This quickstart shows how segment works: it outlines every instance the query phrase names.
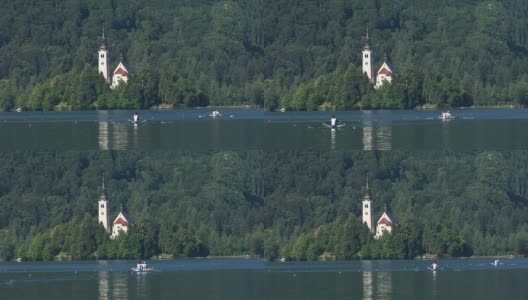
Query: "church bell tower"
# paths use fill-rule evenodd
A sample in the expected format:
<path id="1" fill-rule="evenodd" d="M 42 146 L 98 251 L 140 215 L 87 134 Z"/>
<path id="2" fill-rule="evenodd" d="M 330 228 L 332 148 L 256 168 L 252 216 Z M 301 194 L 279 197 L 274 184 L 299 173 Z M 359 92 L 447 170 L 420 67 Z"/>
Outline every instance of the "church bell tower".
<path id="1" fill-rule="evenodd" d="M 371 49 L 370 44 L 368 33 L 368 28 L 367 26 L 366 38 L 366 42 L 364 48 L 363 46 L 362 55 L 362 70 L 364 74 L 366 74 L 370 81 L 374 83 L 375 82 L 375 78 L 373 66 L 372 61 L 373 63 L 373 53 Z"/>
<path id="2" fill-rule="evenodd" d="M 102 190 L 98 203 L 98 218 L 99 224 L 100 222 L 108 233 L 112 232 L 111 231 L 110 224 L 109 210 L 104 181 L 104 177 L 103 176 Z"/>
<path id="3" fill-rule="evenodd" d="M 363 199 L 362 204 L 362 221 L 364 224 L 365 222 L 368 227 L 371 233 L 374 233 L 375 231 L 373 216 L 372 211 L 372 203 L 370 190 L 368 184 L 368 179 L 367 177 L 366 192 L 366 193 Z"/>
<path id="4" fill-rule="evenodd" d="M 110 73 L 109 58 L 108 49 L 105 37 L 104 30 L 104 26 L 103 28 L 102 41 L 98 51 L 98 69 L 99 73 L 101 73 L 107 82 L 110 83 L 111 81 Z"/>

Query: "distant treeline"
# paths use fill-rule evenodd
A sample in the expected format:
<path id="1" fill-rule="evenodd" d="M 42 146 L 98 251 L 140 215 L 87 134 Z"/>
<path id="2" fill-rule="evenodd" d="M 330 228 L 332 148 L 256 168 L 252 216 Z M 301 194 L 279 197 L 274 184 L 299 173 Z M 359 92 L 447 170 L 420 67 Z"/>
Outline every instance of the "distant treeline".
<path id="1" fill-rule="evenodd" d="M 0 153 L 0 259 L 51 260 L 61 257 L 75 259 L 112 258 L 146 258 L 161 254 L 187 257 L 212 255 L 219 256 L 252 254 L 271 259 L 285 258 L 297 260 L 374 258 L 411 258 L 425 254 L 456 256 L 515 254 L 528 255 L 528 151 L 497 152 L 485 151 L 463 153 L 441 152 L 377 152 L 255 151 L 198 153 L 180 152 L 161 152 L 147 153 L 131 151 L 85 152 L 35 152 Z M 390 208 L 400 222 L 393 232 L 375 241 L 361 220 L 361 206 L 367 175 L 372 195 L 375 219 L 380 216 L 385 205 Z M 97 221 L 97 200 L 100 195 L 103 175 L 112 218 L 122 205 L 135 222 L 128 233 L 111 240 Z"/>
<path id="2" fill-rule="evenodd" d="M 410 108 L 425 104 L 448 106 L 528 104 L 528 34 L 528 2 L 521 0 L 494 1 L 490 0 L 459 1 L 437 0 L 349 0 L 264 1 L 260 0 L 158 0 L 148 1 L 132 0 L 96 1 L 92 0 L 50 1 L 1 1 L 0 29 L 0 110 L 7 111 L 19 108 L 30 110 L 144 108 L 161 105 L 183 107 L 210 105 L 234 105 L 247 104 L 263 106 L 270 110 L 286 109 L 301 110 L 387 108 Z M 121 54 L 135 72 L 130 84 L 112 92 L 97 75 L 97 53 L 104 25 L 113 68 Z M 367 25 L 374 54 L 374 67 L 379 68 L 386 53 L 399 72 L 393 85 L 375 91 L 361 73 L 361 52 Z"/>

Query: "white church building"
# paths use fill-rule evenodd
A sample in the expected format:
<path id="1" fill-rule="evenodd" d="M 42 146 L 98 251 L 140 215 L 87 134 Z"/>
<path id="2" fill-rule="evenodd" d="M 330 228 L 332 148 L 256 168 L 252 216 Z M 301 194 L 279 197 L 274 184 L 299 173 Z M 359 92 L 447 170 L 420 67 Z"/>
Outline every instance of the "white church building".
<path id="1" fill-rule="evenodd" d="M 367 190 L 362 202 L 362 220 L 367 226 L 376 239 L 380 238 L 383 234 L 392 232 L 394 226 L 398 224 L 396 219 L 385 206 L 385 209 L 381 216 L 375 224 L 374 219 L 372 204 L 372 199 L 370 190 L 368 184 L 368 180 L 367 178 L 366 190 Z"/>
<path id="2" fill-rule="evenodd" d="M 393 78 L 396 74 L 394 66 L 389 63 L 386 54 L 383 63 L 376 73 L 374 72 L 373 59 L 373 51 L 371 48 L 368 33 L 368 29 L 367 27 L 366 41 L 365 45 L 362 51 L 362 70 L 373 84 L 376 89 L 380 88 L 384 83 L 391 83 Z"/>
<path id="3" fill-rule="evenodd" d="M 127 233 L 131 224 L 131 220 L 129 216 L 121 209 L 117 216 L 111 224 L 107 197 L 103 177 L 102 191 L 98 203 L 98 219 L 99 223 L 103 226 L 112 239 L 116 238 L 118 236 L 122 233 Z"/>
<path id="4" fill-rule="evenodd" d="M 98 70 L 103 76 L 113 90 L 122 83 L 127 83 L 130 75 L 130 68 L 123 62 L 123 58 L 121 58 L 117 66 L 111 74 L 110 72 L 110 56 L 103 29 L 102 41 L 98 51 Z"/>

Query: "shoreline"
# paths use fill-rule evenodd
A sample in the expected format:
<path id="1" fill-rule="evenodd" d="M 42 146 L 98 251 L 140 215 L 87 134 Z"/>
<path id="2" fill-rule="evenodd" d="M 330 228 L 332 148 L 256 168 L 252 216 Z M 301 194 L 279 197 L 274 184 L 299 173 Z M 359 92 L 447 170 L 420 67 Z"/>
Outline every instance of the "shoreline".
<path id="1" fill-rule="evenodd" d="M 19 109 L 7 111 L 1 111 L 2 113 L 39 112 L 74 112 L 97 111 L 174 111 L 187 110 L 230 109 L 263 109 L 265 113 L 301 112 L 324 112 L 328 113 L 333 112 L 345 112 L 368 111 L 386 111 L 390 110 L 395 111 L 404 111 L 423 110 L 432 111 L 437 110 L 439 111 L 452 109 L 456 110 L 458 109 L 462 110 L 479 109 L 524 109 L 528 107 L 521 105 L 503 105 L 481 106 L 460 107 L 442 108 L 430 106 L 425 107 L 420 106 L 410 109 L 363 109 L 341 110 L 328 111 L 318 110 L 311 111 L 299 110 L 283 110 L 285 111 L 278 110 L 270 111 L 257 105 L 251 105 L 234 105 L 232 106 L 226 105 L 199 107 L 182 107 L 162 106 L 162 105 L 140 110 L 119 108 L 115 109 L 104 109 L 100 110 L 96 109 L 74 110 L 51 110 L 47 111 L 37 110 L 25 110 Z"/>
<path id="2" fill-rule="evenodd" d="M 429 260 L 458 259 L 462 260 L 481 259 L 522 259 L 526 258 L 525 256 L 516 254 L 488 255 L 483 255 L 464 257 L 460 257 L 440 256 L 427 254 L 410 259 L 388 259 L 391 260 Z M 233 255 L 223 256 L 217 255 L 202 257 L 187 257 L 175 256 L 168 254 L 161 254 L 148 258 L 144 258 L 144 260 L 151 260 L 156 261 L 167 260 L 194 259 L 198 260 L 219 259 L 264 259 L 257 255 L 252 255 L 248 254 L 244 255 Z M 124 259 L 101 259 L 97 258 L 89 259 L 85 259 L 75 260 L 68 256 L 56 257 L 50 262 L 80 261 L 118 261 Z M 367 261 L 386 260 L 384 259 L 349 259 L 347 260 L 316 260 L 320 262 L 325 261 Z M 34 262 L 36 261 L 23 260 L 18 258 L 16 259 L 9 260 L 9 262 L 15 262 L 19 263 L 24 262 Z M 271 260 L 271 262 L 284 262 L 279 259 Z M 286 260 L 289 261 L 299 261 L 297 260 Z M 131 261 L 136 259 L 127 259 Z M 45 260 L 36 260 L 40 262 Z"/>
<path id="3" fill-rule="evenodd" d="M 195 109 L 258 109 L 262 108 L 259 105 L 249 104 L 242 105 L 244 104 L 240 105 L 220 105 L 216 106 L 194 107 L 175 107 L 172 105 L 162 105 L 154 106 L 144 110 L 174 110 Z"/>

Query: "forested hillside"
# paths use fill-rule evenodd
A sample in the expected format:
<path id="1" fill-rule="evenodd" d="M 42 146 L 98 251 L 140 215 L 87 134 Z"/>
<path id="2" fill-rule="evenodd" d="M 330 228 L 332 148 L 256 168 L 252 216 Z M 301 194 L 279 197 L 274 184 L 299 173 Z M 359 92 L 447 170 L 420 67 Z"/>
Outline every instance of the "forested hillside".
<path id="1" fill-rule="evenodd" d="M 260 151 L 210 153 L 109 151 L 105 152 L 32 152 L 0 153 L 0 259 L 52 260 L 57 256 L 76 259 L 97 258 L 146 258 L 163 253 L 178 256 L 231 255 L 253 254 L 273 259 L 281 257 L 302 260 L 313 260 L 322 257 L 340 259 L 371 258 L 410 258 L 427 253 L 438 255 L 463 256 L 471 255 L 528 254 L 528 151 L 462 153 L 440 152 L 335 152 L 283 151 L 268 153 Z M 361 222 L 361 207 L 367 176 L 372 195 L 375 218 L 380 216 L 384 206 L 389 207 L 401 224 L 390 234 L 375 241 Z M 128 234 L 111 241 L 97 221 L 97 201 L 100 195 L 103 175 L 112 219 L 123 205 L 135 222 Z"/>
<path id="2" fill-rule="evenodd" d="M 109 1 L 77 0 L 60 1 L 0 0 L 0 110 L 13 110 L 19 107 L 29 110 L 130 108 L 148 108 L 161 104 L 182 107 L 212 105 L 257 104 L 271 110 L 282 108 L 300 110 L 378 108 L 410 108 L 426 103 L 450 106 L 518 104 L 528 103 L 527 51 L 528 41 L 528 2 L 520 0 L 491 1 L 411 0 L 339 0 L 273 1 L 251 0 L 222 1 L 114 0 Z M 367 25 L 375 55 L 375 66 L 379 68 L 385 53 L 400 72 L 392 86 L 375 91 L 363 79 L 360 70 L 361 50 Z M 97 52 L 104 24 L 113 68 L 121 54 L 133 69 L 135 74 L 127 86 L 111 91 L 97 75 Z"/>

